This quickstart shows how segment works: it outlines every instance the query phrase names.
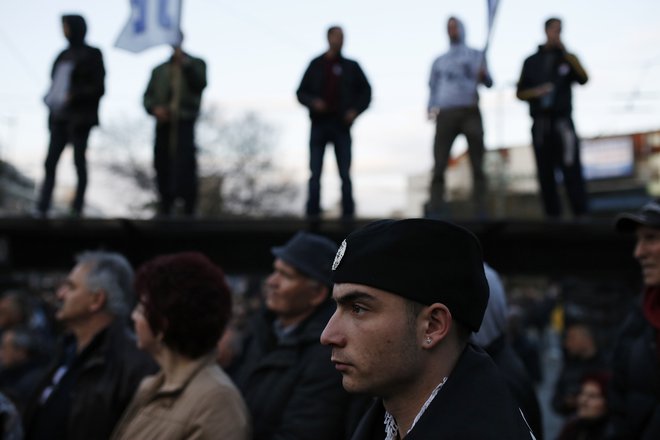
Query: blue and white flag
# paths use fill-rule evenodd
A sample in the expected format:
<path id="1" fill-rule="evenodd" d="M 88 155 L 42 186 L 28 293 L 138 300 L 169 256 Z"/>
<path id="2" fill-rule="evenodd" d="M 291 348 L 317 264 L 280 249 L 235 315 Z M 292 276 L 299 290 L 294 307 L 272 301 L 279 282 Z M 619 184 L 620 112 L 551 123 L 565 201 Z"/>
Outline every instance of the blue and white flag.
<path id="1" fill-rule="evenodd" d="M 180 43 L 180 32 L 181 0 L 130 0 L 131 10 L 131 17 L 115 43 L 115 47 L 137 53 L 154 46 L 163 44 L 172 45 Z"/>

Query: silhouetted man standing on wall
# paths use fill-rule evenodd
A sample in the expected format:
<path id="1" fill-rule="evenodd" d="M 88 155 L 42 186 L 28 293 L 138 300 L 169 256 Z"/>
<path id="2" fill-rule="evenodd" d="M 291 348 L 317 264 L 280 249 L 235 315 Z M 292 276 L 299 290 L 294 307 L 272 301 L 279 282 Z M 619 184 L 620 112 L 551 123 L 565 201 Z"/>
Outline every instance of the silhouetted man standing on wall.
<path id="1" fill-rule="evenodd" d="M 143 101 L 145 109 L 156 118 L 156 128 L 154 154 L 154 164 L 159 195 L 158 215 L 171 216 L 174 203 L 179 196 L 183 201 L 185 215 L 194 215 L 197 199 L 197 175 L 196 148 L 194 138 L 194 126 L 199 113 L 203 91 L 207 84 L 205 62 L 184 52 L 181 47 L 182 35 L 181 40 L 175 47 L 170 59 L 153 70 Z"/>
<path id="2" fill-rule="evenodd" d="M 306 215 L 310 218 L 317 218 L 321 214 L 320 201 L 320 182 L 326 144 L 331 142 L 334 146 L 338 169 L 342 182 L 342 217 L 350 219 L 354 216 L 355 211 L 350 174 L 351 156 L 351 138 L 350 129 L 357 116 L 369 106 L 371 98 L 371 87 L 365 75 L 357 62 L 342 57 L 343 31 L 339 26 L 329 27 L 327 34 L 329 47 L 325 53 L 312 60 L 305 72 L 297 92 L 299 102 L 309 108 L 311 122 L 310 151 L 310 174 Z"/>
<path id="3" fill-rule="evenodd" d="M 567 52 L 560 37 L 562 26 L 561 19 L 551 18 L 545 22 L 546 44 L 539 46 L 538 52 L 525 60 L 517 88 L 517 98 L 529 102 L 531 115 L 533 119 L 532 134 L 537 167 L 537 173 L 546 217 L 556 218 L 561 216 L 561 206 L 557 188 L 556 172 L 557 168 L 561 169 L 573 215 L 578 216 L 584 215 L 589 210 L 579 151 L 579 142 L 572 119 L 572 92 L 571 87 L 574 82 L 584 84 L 589 80 L 586 72 L 575 55 Z"/>
<path id="4" fill-rule="evenodd" d="M 436 59 L 432 66 L 429 82 L 430 94 L 428 105 L 428 118 L 436 121 L 436 131 L 434 141 L 434 157 L 435 161 L 430 189 L 430 199 L 426 207 L 426 215 L 433 218 L 447 216 L 448 212 L 445 200 L 445 172 L 449 161 L 451 148 L 457 136 L 462 133 L 467 141 L 473 180 L 473 197 L 477 214 L 481 215 L 485 214 L 486 178 L 483 168 L 483 159 L 485 150 L 483 138 L 484 133 L 481 115 L 478 105 L 479 97 L 477 87 L 481 83 L 490 88 L 493 83 L 487 69 L 483 52 L 466 46 L 465 41 L 465 30 L 461 20 L 451 16 L 447 23 L 447 30 L 450 42 L 450 50 Z"/>
<path id="5" fill-rule="evenodd" d="M 39 216 L 45 217 L 50 207 L 55 181 L 57 164 L 66 144 L 71 143 L 74 149 L 74 159 L 78 180 L 76 193 L 71 208 L 71 214 L 79 217 L 82 213 L 87 182 L 86 151 L 89 134 L 92 127 L 98 124 L 98 108 L 100 99 L 104 93 L 104 80 L 105 72 L 102 55 L 99 49 L 89 46 L 85 42 L 87 27 L 84 18 L 79 15 L 63 15 L 62 20 L 63 32 L 70 45 L 59 54 L 54 63 L 51 74 L 52 84 L 44 100 L 50 110 L 49 119 L 50 141 L 45 166 L 45 176 L 37 207 Z"/>

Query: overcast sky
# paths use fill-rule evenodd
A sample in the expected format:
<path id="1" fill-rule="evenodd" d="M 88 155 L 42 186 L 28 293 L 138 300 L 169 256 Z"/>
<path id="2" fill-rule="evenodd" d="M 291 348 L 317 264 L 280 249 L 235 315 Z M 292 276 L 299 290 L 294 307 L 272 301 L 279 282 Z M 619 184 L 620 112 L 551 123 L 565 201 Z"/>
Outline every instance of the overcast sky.
<path id="1" fill-rule="evenodd" d="M 325 2 L 294 0 L 248 0 L 241 2 L 218 0 L 183 0 L 183 27 L 188 52 L 203 57 L 208 63 L 209 86 L 204 95 L 204 105 L 218 107 L 228 118 L 252 110 L 278 129 L 277 147 L 281 154 L 280 166 L 300 182 L 302 193 L 307 175 L 309 121 L 305 110 L 295 99 L 295 91 L 309 59 L 326 49 L 325 32 L 329 25 L 340 24 L 345 30 L 344 55 L 359 61 L 373 86 L 373 105 L 354 125 L 354 185 L 359 215 L 384 216 L 403 206 L 406 177 L 428 171 L 432 165 L 433 124 L 426 120 L 427 81 L 432 60 L 448 48 L 445 26 L 447 16 L 456 15 L 466 23 L 468 45 L 479 48 L 484 46 L 486 29 L 486 0 L 413 0 L 406 2 L 363 0 Z M 481 91 L 487 148 L 528 145 L 530 122 L 525 104 L 516 100 L 514 87 L 523 61 L 544 40 L 543 23 L 549 15 L 564 18 L 563 39 L 568 49 L 578 55 L 591 77 L 589 84 L 575 89 L 574 114 L 578 131 L 583 137 L 660 128 L 660 26 L 660 3 L 656 0 L 615 1 L 609 0 L 501 0 L 488 56 L 495 87 Z M 0 3 L 0 56 L 3 61 L 0 85 L 0 157 L 16 163 L 26 174 L 40 182 L 48 139 L 47 114 L 41 99 L 48 88 L 50 67 L 57 53 L 65 47 L 59 17 L 67 12 L 84 14 L 89 26 L 87 42 L 102 49 L 107 69 L 106 92 L 101 104 L 101 124 L 144 115 L 140 101 L 152 67 L 170 55 L 167 47 L 154 48 L 136 55 L 112 47 L 130 12 L 129 0 L 23 0 Z M 121 203 L 110 202 L 92 168 L 87 199 L 110 215 L 124 215 Z M 332 151 L 327 151 L 323 183 L 323 204 L 327 207 L 337 202 L 339 187 Z M 68 153 L 62 158 L 58 176 L 60 186 L 75 183 Z M 93 158 L 96 137 L 92 135 L 89 155 Z M 465 147 L 462 138 L 455 146 L 456 154 Z"/>

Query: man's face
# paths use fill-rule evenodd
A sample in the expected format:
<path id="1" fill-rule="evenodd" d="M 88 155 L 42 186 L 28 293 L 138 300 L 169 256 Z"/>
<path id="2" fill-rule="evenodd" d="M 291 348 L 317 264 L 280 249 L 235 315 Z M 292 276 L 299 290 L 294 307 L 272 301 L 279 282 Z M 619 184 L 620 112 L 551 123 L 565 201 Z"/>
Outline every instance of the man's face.
<path id="1" fill-rule="evenodd" d="M 561 31 L 562 29 L 561 22 L 557 21 L 552 21 L 549 25 L 545 30 L 547 39 L 547 45 L 555 47 L 561 45 Z"/>
<path id="2" fill-rule="evenodd" d="M 328 41 L 330 49 L 334 50 L 336 52 L 341 52 L 343 45 L 343 40 L 344 38 L 342 29 L 336 28 L 329 32 L 328 37 Z"/>
<path id="3" fill-rule="evenodd" d="M 641 266 L 643 279 L 645 286 L 660 286 L 660 229 L 653 228 L 645 226 L 639 226 L 636 231 L 637 241 L 634 252 L 634 256 L 639 262 Z"/>
<path id="4" fill-rule="evenodd" d="M 460 39 L 460 31 L 458 22 L 454 19 L 449 19 L 447 25 L 447 29 L 449 38 L 451 42 L 458 42 Z"/>
<path id="5" fill-rule="evenodd" d="M 57 320 L 65 322 L 85 321 L 93 312 L 94 297 L 99 293 L 92 292 L 87 285 L 87 275 L 90 269 L 89 265 L 85 264 L 78 264 L 72 270 L 56 292 L 56 296 L 60 303 L 60 306 L 56 313 Z"/>
<path id="6" fill-rule="evenodd" d="M 366 393 L 386 398 L 398 392 L 416 379 L 420 368 L 421 347 L 417 344 L 416 325 L 410 322 L 406 299 L 382 290 L 359 284 L 344 283 L 334 285 L 333 297 L 337 303 L 337 309 L 321 335 L 321 343 L 332 346 L 332 361 L 343 376 L 343 387 L 349 392 Z"/>
<path id="7" fill-rule="evenodd" d="M 13 340 L 14 336 L 13 331 L 5 331 L 2 336 L 2 340 L 0 344 L 0 365 L 3 367 L 10 367 L 24 362 L 27 358 L 27 354 L 26 350 L 16 347 Z"/>
<path id="8" fill-rule="evenodd" d="M 131 315 L 134 324 L 136 336 L 136 342 L 139 349 L 144 350 L 152 354 L 156 352 L 158 345 L 158 341 L 153 332 L 144 314 L 144 306 L 142 302 L 138 302 Z"/>
<path id="9" fill-rule="evenodd" d="M 319 285 L 296 270 L 293 266 L 278 258 L 277 257 L 273 266 L 274 270 L 268 278 L 266 282 L 266 305 L 269 310 L 273 312 L 282 320 L 286 322 L 296 322 L 310 314 L 316 306 L 315 298 L 317 297 Z"/>

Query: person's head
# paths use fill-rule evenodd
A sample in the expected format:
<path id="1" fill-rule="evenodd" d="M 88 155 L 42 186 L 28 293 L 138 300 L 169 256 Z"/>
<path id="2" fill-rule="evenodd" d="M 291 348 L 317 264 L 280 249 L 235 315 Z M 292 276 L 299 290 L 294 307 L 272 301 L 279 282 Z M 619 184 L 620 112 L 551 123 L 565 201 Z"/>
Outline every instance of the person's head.
<path id="1" fill-rule="evenodd" d="M 618 215 L 615 224 L 616 229 L 621 232 L 635 232 L 637 240 L 634 252 L 634 256 L 641 265 L 643 278 L 645 286 L 660 286 L 660 200 L 655 200 L 645 204 L 637 213 L 625 213 Z"/>
<path id="2" fill-rule="evenodd" d="M 388 398 L 433 369 L 439 368 L 448 375 L 473 331 L 479 330 L 488 299 L 488 287 L 484 272 L 480 246 L 475 236 L 465 229 L 447 222 L 422 219 L 384 220 L 372 223 L 350 234 L 342 244 L 333 263 L 334 297 L 337 303 L 337 309 L 322 334 L 321 343 L 332 346 L 332 360 L 343 375 L 343 387 L 350 392 L 368 393 Z"/>
<path id="3" fill-rule="evenodd" d="M 612 374 L 608 372 L 594 372 L 586 374 L 581 382 L 581 389 L 577 397 L 577 405 L 576 412 L 578 418 L 589 420 L 599 419 L 605 416 L 608 412 L 607 397 L 607 391 L 609 382 Z"/>
<path id="4" fill-rule="evenodd" d="M 37 347 L 37 342 L 36 337 L 25 328 L 14 328 L 2 332 L 2 338 L 0 342 L 0 366 L 7 368 L 25 363 L 36 353 Z"/>
<path id="5" fill-rule="evenodd" d="M 67 324 L 75 324 L 91 320 L 102 315 L 121 318 L 125 317 L 130 309 L 129 300 L 132 296 L 133 269 L 125 257 L 117 253 L 102 251 L 87 251 L 76 256 L 76 264 L 57 290 L 56 295 L 60 305 L 56 313 L 56 319 Z"/>
<path id="6" fill-rule="evenodd" d="M 331 265 L 337 250 L 337 245 L 327 238 L 316 234 L 300 231 L 284 245 L 271 248 L 272 253 L 276 257 L 273 266 L 273 271 L 266 281 L 266 307 L 277 316 L 284 325 L 299 323 L 312 314 L 316 308 L 325 302 L 329 296 L 331 281 Z"/>
<path id="7" fill-rule="evenodd" d="M 465 31 L 464 26 L 460 19 L 452 16 L 448 19 L 447 24 L 447 32 L 451 43 L 463 43 L 465 40 Z"/>
<path id="8" fill-rule="evenodd" d="M 561 37 L 562 23 L 560 19 L 555 17 L 550 17 L 545 22 L 545 32 L 547 40 L 545 44 L 551 47 L 556 47 L 561 45 Z"/>
<path id="9" fill-rule="evenodd" d="M 581 359 L 588 359 L 594 356 L 598 350 L 592 330 L 587 324 L 578 322 L 567 325 L 565 331 L 563 344 L 569 356 Z"/>
<path id="10" fill-rule="evenodd" d="M 222 269 L 199 252 L 184 252 L 159 256 L 143 264 L 137 271 L 135 279 L 135 290 L 138 297 L 138 303 L 133 312 L 132 316 L 136 329 L 138 347 L 154 355 L 164 347 L 189 359 L 197 359 L 213 351 L 231 317 L 232 299 Z"/>
<path id="11" fill-rule="evenodd" d="M 327 29 L 327 38 L 329 46 L 329 50 L 337 54 L 341 53 L 341 51 L 343 46 L 344 36 L 342 28 L 339 26 L 334 25 Z"/>
<path id="12" fill-rule="evenodd" d="M 72 46 L 76 46 L 80 45 L 84 42 L 87 30 L 87 26 L 84 18 L 79 15 L 62 15 L 62 26 L 64 35 Z"/>
<path id="13" fill-rule="evenodd" d="M 0 329 L 8 329 L 22 324 L 26 324 L 30 313 L 30 305 L 29 307 L 27 292 L 19 290 L 11 290 L 4 293 L 0 296 Z"/>

